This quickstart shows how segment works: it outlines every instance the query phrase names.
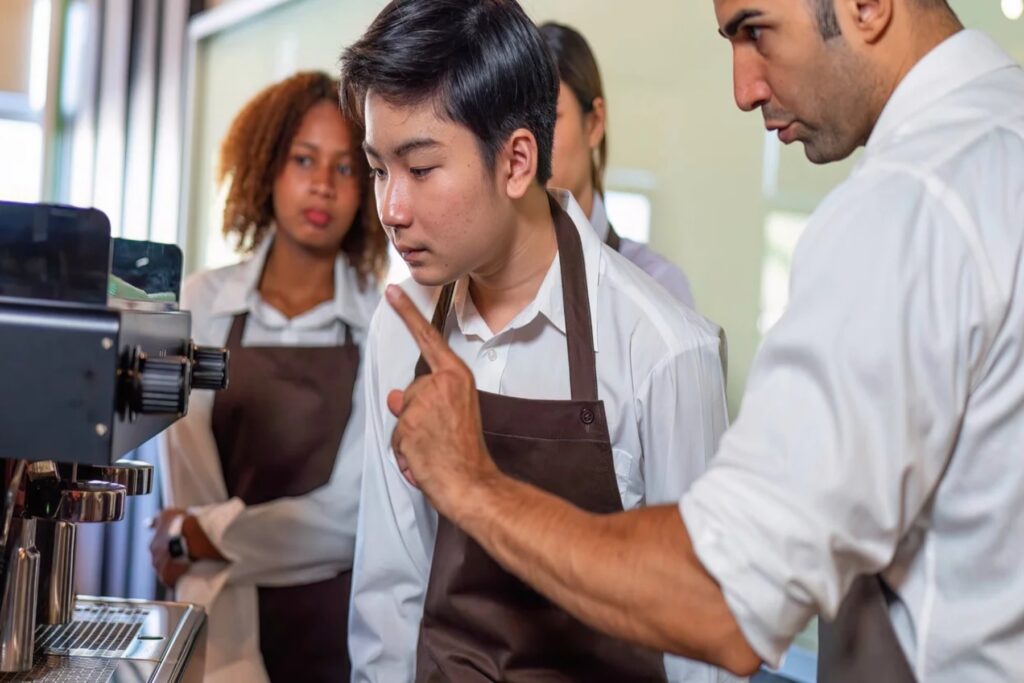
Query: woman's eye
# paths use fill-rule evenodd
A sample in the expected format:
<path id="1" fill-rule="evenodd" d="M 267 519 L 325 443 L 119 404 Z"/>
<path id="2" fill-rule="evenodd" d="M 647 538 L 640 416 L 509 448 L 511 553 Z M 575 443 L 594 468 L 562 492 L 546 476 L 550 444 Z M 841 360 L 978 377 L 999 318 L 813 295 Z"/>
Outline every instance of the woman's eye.
<path id="1" fill-rule="evenodd" d="M 309 168 L 312 164 L 312 158 L 307 155 L 296 155 L 292 158 L 298 165 L 304 168 Z"/>
<path id="2" fill-rule="evenodd" d="M 351 166 L 346 164 L 342 164 L 337 167 L 338 172 L 341 176 L 348 177 L 353 174 L 353 170 Z"/>

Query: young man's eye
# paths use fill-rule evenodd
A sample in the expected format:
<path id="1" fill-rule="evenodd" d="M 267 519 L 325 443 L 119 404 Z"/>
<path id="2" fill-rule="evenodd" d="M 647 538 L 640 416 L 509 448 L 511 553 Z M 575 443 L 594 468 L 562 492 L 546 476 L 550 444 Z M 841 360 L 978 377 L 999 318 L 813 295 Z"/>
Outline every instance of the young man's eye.
<path id="1" fill-rule="evenodd" d="M 420 167 L 418 168 L 411 168 L 410 172 L 412 176 L 418 179 L 422 179 L 426 177 L 435 167 Z"/>
<path id="2" fill-rule="evenodd" d="M 382 179 L 386 177 L 386 173 L 383 169 L 371 167 L 369 173 L 370 177 L 375 180 Z"/>
<path id="3" fill-rule="evenodd" d="M 762 27 L 756 26 L 745 26 L 744 30 L 749 40 L 750 40 L 756 43 L 759 42 L 761 37 L 762 37 L 763 31 Z"/>

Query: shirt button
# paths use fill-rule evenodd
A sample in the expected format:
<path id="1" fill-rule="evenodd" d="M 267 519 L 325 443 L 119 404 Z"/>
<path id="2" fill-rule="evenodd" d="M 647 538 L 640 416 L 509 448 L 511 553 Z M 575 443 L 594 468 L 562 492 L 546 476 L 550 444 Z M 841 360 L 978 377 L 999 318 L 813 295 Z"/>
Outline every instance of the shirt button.
<path id="1" fill-rule="evenodd" d="M 488 350 L 487 355 L 488 360 L 492 361 L 492 362 L 497 360 L 497 354 L 495 350 L 492 349 Z"/>

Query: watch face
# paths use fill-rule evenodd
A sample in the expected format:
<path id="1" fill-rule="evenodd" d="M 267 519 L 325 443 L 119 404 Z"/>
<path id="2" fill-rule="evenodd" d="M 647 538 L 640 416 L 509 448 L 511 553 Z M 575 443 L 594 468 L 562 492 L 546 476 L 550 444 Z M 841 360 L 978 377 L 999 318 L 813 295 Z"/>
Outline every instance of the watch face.
<path id="1" fill-rule="evenodd" d="M 177 559 L 183 557 L 185 553 L 181 537 L 170 538 L 168 545 L 168 549 L 171 556 L 172 557 Z"/>

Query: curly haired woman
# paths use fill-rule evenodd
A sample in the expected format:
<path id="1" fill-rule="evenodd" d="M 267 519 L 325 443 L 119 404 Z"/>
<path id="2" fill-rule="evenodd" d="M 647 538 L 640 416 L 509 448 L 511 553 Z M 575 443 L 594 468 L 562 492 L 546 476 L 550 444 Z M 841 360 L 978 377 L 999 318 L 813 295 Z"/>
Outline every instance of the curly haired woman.
<path id="1" fill-rule="evenodd" d="M 359 365 L 367 326 L 379 296 L 378 282 L 386 264 L 387 242 L 378 222 L 361 144 L 361 131 L 338 111 L 336 82 L 322 72 L 298 74 L 261 92 L 238 113 L 221 147 L 217 180 L 228 188 L 222 230 L 248 258 L 237 265 L 196 274 L 185 283 L 181 304 L 192 312 L 196 342 L 226 346 L 230 352 L 230 384 L 226 391 L 194 393 L 189 415 L 171 428 L 162 473 L 167 507 L 160 515 L 151 548 L 154 566 L 164 584 L 175 588 L 177 598 L 205 606 L 210 617 L 205 681 L 339 682 L 349 680 L 346 625 L 363 447 L 363 408 Z"/>

